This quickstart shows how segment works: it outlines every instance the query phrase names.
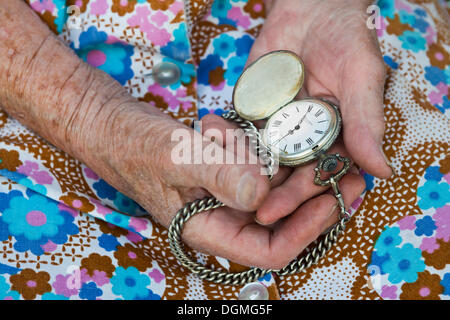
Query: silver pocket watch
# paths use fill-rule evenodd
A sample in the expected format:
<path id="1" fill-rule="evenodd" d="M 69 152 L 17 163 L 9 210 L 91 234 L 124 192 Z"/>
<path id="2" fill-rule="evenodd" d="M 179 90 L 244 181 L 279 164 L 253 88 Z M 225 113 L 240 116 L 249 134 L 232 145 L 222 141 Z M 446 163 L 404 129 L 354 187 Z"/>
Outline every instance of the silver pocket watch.
<path id="1" fill-rule="evenodd" d="M 273 175 L 273 165 L 276 160 L 281 165 L 295 167 L 317 160 L 314 182 L 316 185 L 332 187 L 340 211 L 338 222 L 327 230 L 310 248 L 308 252 L 302 253 L 282 269 L 272 270 L 253 268 L 243 272 L 233 273 L 208 268 L 192 260 L 184 248 L 181 238 L 182 227 L 193 215 L 224 206 L 225 205 L 213 197 L 209 197 L 191 202 L 177 212 L 171 223 L 168 234 L 171 250 L 181 264 L 203 279 L 217 283 L 239 285 L 254 281 L 270 272 L 283 276 L 300 272 L 319 261 L 334 244 L 350 219 L 350 214 L 345 208 L 338 182 L 350 167 L 350 160 L 337 154 L 326 153 L 336 140 L 340 132 L 342 121 L 338 108 L 332 103 L 320 98 L 309 98 L 294 100 L 302 88 L 305 76 L 304 62 L 294 53 L 286 50 L 280 50 L 267 53 L 256 60 L 245 69 L 239 78 L 233 90 L 233 101 L 234 109 L 223 115 L 225 119 L 236 122 L 256 143 L 255 148 L 259 156 L 261 148 L 267 152 L 265 161 L 270 179 Z M 262 135 L 256 128 L 252 121 L 267 120 Z M 327 177 L 322 178 L 323 172 L 328 172 Z"/>

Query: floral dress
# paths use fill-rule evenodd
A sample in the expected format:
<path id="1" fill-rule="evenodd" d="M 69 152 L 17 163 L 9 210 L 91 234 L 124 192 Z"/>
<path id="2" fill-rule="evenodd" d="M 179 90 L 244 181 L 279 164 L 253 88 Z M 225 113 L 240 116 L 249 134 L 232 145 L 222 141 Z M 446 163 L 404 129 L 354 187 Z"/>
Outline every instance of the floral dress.
<path id="1" fill-rule="evenodd" d="M 387 124 L 384 149 L 397 174 L 385 181 L 363 172 L 367 188 L 351 209 L 353 216 L 344 235 L 326 257 L 303 273 L 287 277 L 266 276 L 257 281 L 268 289 L 270 299 L 450 299 L 450 175 L 449 138 L 450 94 L 450 30 L 448 12 L 444 2 L 428 0 L 378 0 L 382 20 L 378 35 L 388 74 L 384 104 Z M 178 264 L 169 248 L 166 229 L 148 217 L 142 207 L 110 186 L 92 170 L 27 129 L 0 109 L 0 299 L 236 299 L 242 287 L 216 284 L 201 280 Z M 233 87 L 243 68 L 254 40 L 264 23 L 265 11 L 263 0 L 26 0 L 30 6 L 65 44 L 72 48 L 81 59 L 111 75 L 135 97 L 187 124 L 209 113 L 220 114 L 232 108 L 231 97 Z M 180 70 L 180 80 L 167 86 L 159 85 L 149 74 L 162 62 L 173 62 Z M 222 258 L 191 252 L 201 262 L 232 271 L 242 270 L 242 266 Z"/>

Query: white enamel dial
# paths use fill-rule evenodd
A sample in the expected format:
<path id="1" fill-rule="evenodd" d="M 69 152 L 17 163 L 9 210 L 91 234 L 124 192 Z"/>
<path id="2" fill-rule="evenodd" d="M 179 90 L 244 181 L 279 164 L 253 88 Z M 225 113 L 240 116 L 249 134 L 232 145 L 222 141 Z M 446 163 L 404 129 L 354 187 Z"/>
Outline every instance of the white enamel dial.
<path id="1" fill-rule="evenodd" d="M 337 125 L 335 109 L 321 100 L 309 99 L 293 101 L 279 110 L 271 116 L 267 122 L 265 130 L 263 134 L 263 141 L 270 149 L 278 154 L 281 163 L 300 162 L 303 157 L 309 160 L 313 154 L 330 145 L 330 139 L 336 139 L 334 134 Z"/>

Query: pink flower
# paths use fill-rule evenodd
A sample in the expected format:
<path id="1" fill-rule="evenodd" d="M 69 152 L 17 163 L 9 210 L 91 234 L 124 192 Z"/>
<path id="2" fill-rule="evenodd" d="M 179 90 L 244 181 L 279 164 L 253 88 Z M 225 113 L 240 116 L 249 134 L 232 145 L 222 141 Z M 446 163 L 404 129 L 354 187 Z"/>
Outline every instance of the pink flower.
<path id="1" fill-rule="evenodd" d="M 66 296 L 64 297 L 69 297 L 73 295 L 77 295 L 79 290 L 79 289 L 75 288 L 71 288 L 69 289 L 67 285 L 70 282 L 69 277 L 75 277 L 75 275 L 73 275 L 69 274 L 65 276 L 61 274 L 56 276 L 56 280 L 55 281 L 52 285 L 55 290 L 55 294 Z"/>
<path id="2" fill-rule="evenodd" d="M 161 11 L 157 11 L 151 18 L 152 21 L 159 27 L 161 27 L 168 19 L 167 15 L 165 14 Z"/>
<path id="3" fill-rule="evenodd" d="M 90 13 L 94 15 L 103 15 L 105 14 L 108 7 L 106 0 L 98 0 L 93 2 L 92 1 L 91 6 Z"/>
<path id="4" fill-rule="evenodd" d="M 33 179 L 39 184 L 43 185 L 44 184 L 52 184 L 53 180 L 53 179 L 49 174 L 47 171 L 39 171 L 39 164 L 28 160 L 16 170 L 19 172 Z"/>
<path id="5" fill-rule="evenodd" d="M 397 222 L 401 230 L 411 230 L 415 229 L 416 226 L 415 225 L 416 217 L 412 216 L 406 216 Z"/>
<path id="6" fill-rule="evenodd" d="M 407 5 L 407 4 L 400 0 L 396 0 L 398 1 L 395 1 L 395 8 L 398 10 L 404 10 L 409 13 L 412 13 L 412 8 Z"/>
<path id="7" fill-rule="evenodd" d="M 432 26 L 428 26 L 427 30 L 427 34 L 425 38 L 426 38 L 427 44 L 431 44 L 435 42 L 436 42 L 436 33 L 433 27 Z"/>
<path id="8" fill-rule="evenodd" d="M 128 240 L 134 243 L 137 243 L 143 240 L 143 237 L 139 235 L 139 234 L 135 232 L 129 231 L 128 235 L 126 236 Z"/>
<path id="9" fill-rule="evenodd" d="M 83 171 L 84 171 L 85 176 L 90 179 L 97 180 L 99 179 L 99 176 L 93 171 L 89 168 L 87 167 L 85 167 Z"/>
<path id="10" fill-rule="evenodd" d="M 38 0 L 30 4 L 33 9 L 34 10 L 40 13 L 43 13 L 44 11 L 48 11 L 52 13 L 55 8 L 55 6 L 52 0 Z"/>
<path id="11" fill-rule="evenodd" d="M 396 295 L 397 287 L 395 286 L 390 286 L 384 285 L 382 288 L 381 293 L 382 294 L 380 294 L 382 298 L 393 299 L 397 299 L 397 293 Z"/>
<path id="12" fill-rule="evenodd" d="M 161 29 L 157 27 L 148 20 L 151 15 L 151 13 L 147 6 L 140 6 L 135 9 L 136 14 L 129 18 L 126 22 L 132 27 L 139 27 L 140 29 L 152 43 L 158 46 L 165 46 L 169 42 L 171 38 L 171 34 L 170 34 L 163 28 Z"/>
<path id="13" fill-rule="evenodd" d="M 51 241 L 49 240 L 46 244 L 42 245 L 41 244 L 41 248 L 45 251 L 43 252 L 51 252 L 57 249 L 57 245 Z"/>
<path id="14" fill-rule="evenodd" d="M 147 224 L 148 226 L 149 221 L 144 218 L 141 218 L 131 217 L 129 222 L 129 226 L 133 228 L 136 232 L 139 232 L 147 229 Z"/>
<path id="15" fill-rule="evenodd" d="M 169 11 L 170 11 L 176 16 L 182 9 L 183 11 L 183 1 L 176 1 L 169 7 Z"/>
<path id="16" fill-rule="evenodd" d="M 433 216 L 433 218 L 437 227 L 436 232 L 436 238 L 441 239 L 443 239 L 447 243 L 450 239 L 450 205 L 446 205 L 443 207 L 439 207 L 441 208 L 436 209 L 436 213 Z"/>
<path id="17" fill-rule="evenodd" d="M 236 21 L 237 25 L 242 27 L 246 29 L 249 28 L 251 23 L 249 17 L 243 14 L 241 8 L 239 7 L 234 7 L 228 11 L 227 17 L 232 20 L 235 21 Z"/>
<path id="18" fill-rule="evenodd" d="M 177 89 L 175 95 L 169 90 L 157 84 L 154 84 L 148 87 L 148 91 L 154 94 L 163 98 L 168 105 L 171 110 L 176 110 L 180 107 L 186 110 L 191 108 L 191 102 L 187 96 L 187 92 L 185 88 L 181 87 Z"/>
<path id="19" fill-rule="evenodd" d="M 148 275 L 157 283 L 161 282 L 165 277 L 159 270 L 155 268 L 155 269 L 152 270 Z"/>
<path id="20" fill-rule="evenodd" d="M 431 253 L 437 249 L 439 248 L 439 244 L 436 243 L 436 239 L 434 238 L 424 238 L 421 243 L 420 248 L 423 251 L 427 251 L 425 252 Z"/>
<path id="21" fill-rule="evenodd" d="M 432 91 L 429 95 L 429 99 L 431 104 L 435 105 L 436 104 L 442 104 L 443 102 L 443 96 L 446 96 L 448 93 L 448 85 L 442 82 L 441 82 L 435 87 L 439 90 L 436 92 L 437 91 Z"/>

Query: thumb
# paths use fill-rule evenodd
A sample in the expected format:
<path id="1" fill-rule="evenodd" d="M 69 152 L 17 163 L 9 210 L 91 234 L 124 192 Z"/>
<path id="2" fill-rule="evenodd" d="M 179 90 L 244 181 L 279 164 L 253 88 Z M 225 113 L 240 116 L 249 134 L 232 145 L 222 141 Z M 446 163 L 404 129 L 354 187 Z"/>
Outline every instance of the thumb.
<path id="1" fill-rule="evenodd" d="M 186 161 L 172 161 L 172 163 L 166 172 L 170 172 L 168 179 L 171 184 L 178 187 L 191 188 L 201 187 L 205 189 L 215 197 L 226 205 L 235 209 L 246 211 L 253 211 L 257 209 L 266 197 L 270 188 L 269 179 L 263 174 L 264 170 L 260 165 L 247 164 L 244 159 L 235 154 L 232 150 L 225 149 L 220 145 L 203 136 L 199 133 L 189 128 L 189 132 L 191 141 L 184 145 L 183 151 L 191 155 L 191 157 L 187 157 Z M 179 146 L 174 145 L 173 148 L 177 154 Z M 172 150 L 172 160 L 174 159 Z"/>

